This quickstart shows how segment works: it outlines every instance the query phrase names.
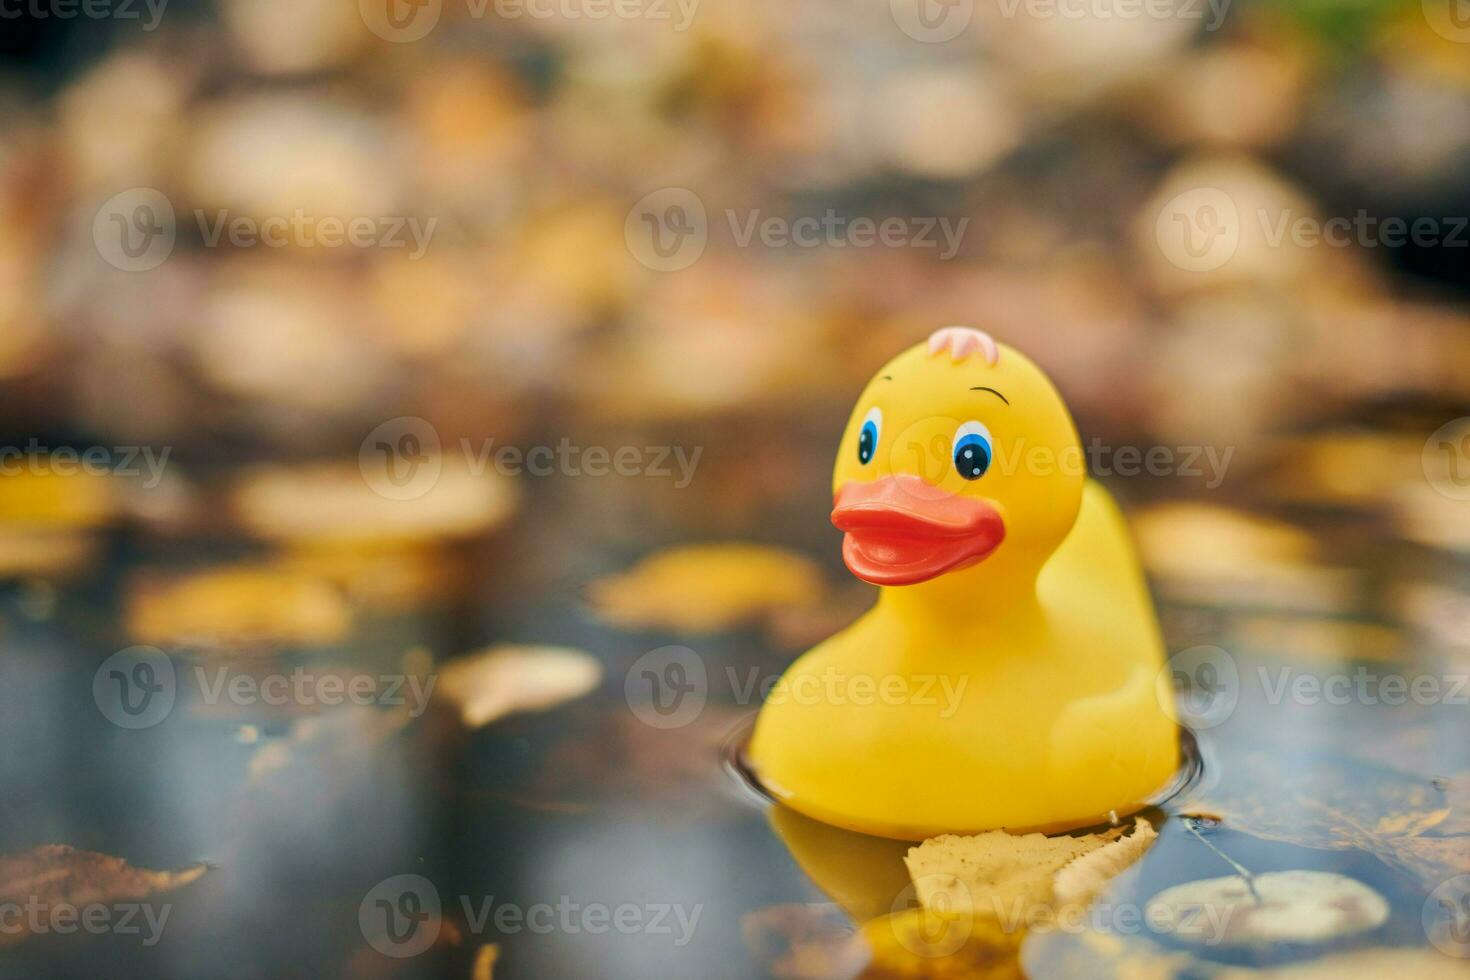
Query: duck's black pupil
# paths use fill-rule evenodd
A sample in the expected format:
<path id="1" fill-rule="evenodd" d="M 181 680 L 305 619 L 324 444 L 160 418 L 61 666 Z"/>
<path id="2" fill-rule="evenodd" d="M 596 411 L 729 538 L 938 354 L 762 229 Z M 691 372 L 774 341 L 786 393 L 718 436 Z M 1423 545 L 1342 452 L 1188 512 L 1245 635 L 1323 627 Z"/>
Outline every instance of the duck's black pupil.
<path id="1" fill-rule="evenodd" d="M 957 453 L 955 462 L 957 470 L 965 479 L 970 480 L 978 479 L 989 467 L 989 457 L 983 447 L 974 444 L 965 446 Z"/>
<path id="2" fill-rule="evenodd" d="M 858 449 L 858 456 L 861 463 L 866 464 L 872 459 L 875 451 L 875 435 L 872 427 L 864 427 L 860 433 Z"/>

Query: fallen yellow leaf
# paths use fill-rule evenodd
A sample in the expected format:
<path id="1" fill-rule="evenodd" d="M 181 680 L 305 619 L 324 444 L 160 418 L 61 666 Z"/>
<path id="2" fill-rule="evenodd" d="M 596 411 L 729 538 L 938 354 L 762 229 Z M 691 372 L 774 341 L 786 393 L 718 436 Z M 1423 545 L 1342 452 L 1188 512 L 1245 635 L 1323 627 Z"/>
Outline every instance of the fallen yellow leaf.
<path id="1" fill-rule="evenodd" d="M 1062 905 L 1085 905 L 1106 887 L 1108 881 L 1139 860 L 1158 837 L 1150 822 L 1140 817 L 1136 822 L 1132 833 L 1118 840 L 1107 843 L 1097 849 L 1081 855 L 1057 872 L 1053 884 L 1056 901 Z"/>
<path id="2" fill-rule="evenodd" d="M 1053 876 L 1069 863 L 1118 839 L 1123 831 L 1122 827 L 1099 834 L 1049 837 L 1039 833 L 1015 835 L 999 830 L 972 836 L 943 835 L 926 841 L 909 851 L 905 859 L 920 903 L 927 908 L 948 914 L 994 916 L 1006 921 L 1024 921 L 1037 907 L 1050 905 L 1054 899 Z"/>
<path id="3" fill-rule="evenodd" d="M 478 728 L 514 712 L 544 710 L 566 701 L 581 697 L 596 688 L 602 677 L 602 664 L 589 654 L 568 647 L 500 646 L 448 661 L 440 668 L 437 689 L 441 695 L 457 706 L 464 724 L 471 728 Z"/>
<path id="4" fill-rule="evenodd" d="M 496 527 L 513 513 L 517 500 L 512 480 L 490 469 L 477 474 L 461 461 L 435 457 L 419 463 L 440 468 L 421 494 L 409 499 L 395 499 L 376 490 L 357 464 L 321 464 L 292 468 L 280 466 L 260 467 L 246 474 L 232 492 L 233 510 L 247 530 L 266 539 L 302 543 L 418 542 L 469 537 Z"/>
<path id="5" fill-rule="evenodd" d="M 311 646 L 331 644 L 344 638 L 352 627 L 352 612 L 340 591 L 317 577 L 269 565 L 232 565 L 208 569 L 165 581 L 143 579 L 133 585 L 127 598 L 126 621 L 130 635 L 139 642 L 163 646 L 203 644 L 246 645 L 254 643 L 290 643 Z"/>
<path id="6" fill-rule="evenodd" d="M 817 604 L 824 592 L 823 578 L 814 563 L 801 556 L 775 547 L 736 543 L 715 543 L 674 548 L 649 556 L 627 571 L 592 583 L 589 595 L 600 616 L 624 627 L 657 627 L 698 632 L 722 630 L 766 616 L 778 610 Z"/>

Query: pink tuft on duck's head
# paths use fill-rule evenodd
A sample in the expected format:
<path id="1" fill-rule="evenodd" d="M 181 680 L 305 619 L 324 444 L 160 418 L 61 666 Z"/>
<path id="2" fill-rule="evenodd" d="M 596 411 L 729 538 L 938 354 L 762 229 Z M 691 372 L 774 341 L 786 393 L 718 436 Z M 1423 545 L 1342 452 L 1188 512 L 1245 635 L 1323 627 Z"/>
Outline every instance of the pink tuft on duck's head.
<path id="1" fill-rule="evenodd" d="M 948 326 L 935 331 L 928 339 L 928 352 L 931 357 L 948 350 L 955 362 L 964 360 L 977 351 L 983 354 L 989 364 L 993 366 L 998 362 L 999 354 L 998 346 L 990 335 L 974 328 L 959 326 Z"/>

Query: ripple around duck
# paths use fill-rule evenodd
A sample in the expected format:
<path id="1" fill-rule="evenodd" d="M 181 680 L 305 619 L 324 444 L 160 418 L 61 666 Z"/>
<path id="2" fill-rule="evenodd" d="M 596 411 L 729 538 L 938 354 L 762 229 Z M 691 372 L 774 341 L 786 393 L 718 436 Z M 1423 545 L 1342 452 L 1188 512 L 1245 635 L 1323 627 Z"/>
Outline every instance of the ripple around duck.
<path id="1" fill-rule="evenodd" d="M 740 787 L 742 796 L 754 805 L 762 807 L 779 801 L 760 781 L 745 755 L 758 712 L 753 711 L 740 719 L 727 735 L 721 745 L 721 762 L 724 769 Z M 1181 726 L 1179 730 L 1181 763 L 1171 780 L 1156 793 L 1143 802 L 1142 810 L 1161 807 L 1168 802 L 1200 787 L 1205 782 L 1206 766 L 1199 740 L 1191 729 Z"/>

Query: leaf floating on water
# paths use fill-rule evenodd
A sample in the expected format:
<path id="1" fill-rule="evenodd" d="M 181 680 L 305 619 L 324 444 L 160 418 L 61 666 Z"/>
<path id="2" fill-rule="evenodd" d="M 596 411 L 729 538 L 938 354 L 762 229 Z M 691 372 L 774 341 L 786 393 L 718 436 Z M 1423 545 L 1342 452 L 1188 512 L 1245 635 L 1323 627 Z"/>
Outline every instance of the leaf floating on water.
<path id="1" fill-rule="evenodd" d="M 470 537 L 495 528 L 514 512 L 517 501 L 513 481 L 490 468 L 476 475 L 462 461 L 426 456 L 415 464 L 430 474 L 437 465 L 437 477 L 426 479 L 424 491 L 409 499 L 397 499 L 378 490 L 394 491 L 388 483 L 376 488 L 357 464 L 322 464 L 293 468 L 278 466 L 256 468 L 245 476 L 232 492 L 233 508 L 241 523 L 250 531 L 266 539 L 302 543 L 420 542 Z"/>
<path id="2" fill-rule="evenodd" d="M 1024 916 L 1030 908 L 1050 903 L 1054 898 L 1053 876 L 1073 861 L 1118 840 L 1124 831 L 1122 827 L 1100 834 L 1049 837 L 1039 833 L 1014 835 L 998 830 L 972 836 L 945 835 L 928 840 L 908 852 L 905 861 L 915 885 L 919 901 L 924 907 L 951 914 L 968 914 L 1007 917 Z"/>
<path id="3" fill-rule="evenodd" d="M 0 904 L 43 904 L 52 908 L 63 906 L 83 907 L 89 905 L 136 901 L 180 888 L 202 877 L 209 868 L 201 863 L 175 872 L 155 871 L 133 867 L 120 858 L 63 845 L 44 845 L 19 854 L 0 856 Z M 18 929 L 0 932 L 0 946 L 16 943 L 28 937 L 26 917 L 18 917 Z"/>
<path id="4" fill-rule="evenodd" d="M 558 647 L 500 646 L 447 662 L 440 668 L 437 689 L 441 695 L 457 706 L 464 724 L 471 728 L 479 728 L 499 718 L 516 712 L 545 710 L 563 702 L 582 697 L 596 688 L 602 678 L 602 664 L 595 658 L 580 650 Z"/>
<path id="5" fill-rule="evenodd" d="M 1053 885 L 1057 903 L 1065 905 L 1084 905 L 1103 890 L 1109 881 L 1140 859 L 1159 836 L 1149 821 L 1139 817 L 1131 834 L 1080 856 L 1057 872 Z"/>
<path id="6" fill-rule="evenodd" d="M 1315 539 L 1297 527 L 1231 509 L 1197 504 L 1169 503 L 1142 509 L 1133 514 L 1133 528 L 1145 566 L 1171 595 L 1209 602 L 1238 602 L 1274 608 L 1336 610 L 1347 605 L 1350 583 L 1343 571 L 1321 566 Z"/>
<path id="7" fill-rule="evenodd" d="M 718 631 L 765 617 L 778 610 L 816 605 L 826 591 L 821 574 L 813 562 L 797 554 L 774 547 L 736 543 L 717 543 L 674 548 L 649 556 L 624 573 L 601 579 L 590 586 L 591 601 L 600 616 L 620 626 L 639 628 L 657 627 L 690 632 Z"/>
<path id="8" fill-rule="evenodd" d="M 246 645 L 262 643 L 326 645 L 342 640 L 352 628 L 352 613 L 342 593 L 317 577 L 269 565 L 232 565 L 208 569 L 169 580 L 145 579 L 135 582 L 128 596 L 126 618 L 129 634 L 138 642 L 165 646 L 202 644 Z"/>
<path id="9" fill-rule="evenodd" d="M 797 904 L 791 903 L 762 907 L 741 916 L 741 933 L 746 947 L 752 956 L 771 976 L 785 980 L 822 980 L 855 975 L 867 961 L 869 955 L 851 922 L 838 905 L 827 903 Z"/>
<path id="10" fill-rule="evenodd" d="M 0 474 L 0 524 L 31 528 L 72 529 L 96 528 L 109 522 L 117 513 L 117 479 L 109 473 L 98 473 L 79 468 L 75 461 L 68 467 L 48 465 L 46 459 L 38 459 L 23 467 L 11 467 L 11 472 Z"/>
<path id="11" fill-rule="evenodd" d="M 99 546 L 98 540 L 88 533 L 62 530 L 38 529 L 0 525 L 0 578 L 17 578 L 31 576 L 47 578 L 63 577 L 88 564 L 96 554 Z"/>
<path id="12" fill-rule="evenodd" d="M 1165 889 L 1150 899 L 1144 912 L 1150 922 L 1167 923 L 1169 934 L 1180 941 L 1216 948 L 1265 947 L 1283 943 L 1318 944 L 1378 928 L 1388 919 L 1389 903 L 1376 891 L 1355 879 L 1329 872 L 1294 870 L 1259 874 L 1249 880 L 1239 875 L 1199 880 Z"/>
<path id="13" fill-rule="evenodd" d="M 1252 774 L 1253 792 L 1236 795 L 1216 794 L 1200 804 L 1218 812 L 1231 828 L 1265 839 L 1328 850 L 1362 850 L 1414 876 L 1429 889 L 1451 875 L 1470 871 L 1470 836 L 1448 833 L 1459 829 L 1461 796 L 1447 799 L 1450 780 L 1437 787 L 1434 781 L 1357 762 L 1351 766 L 1319 766 L 1307 773 L 1289 771 L 1267 753 L 1244 754 L 1236 764 Z"/>

